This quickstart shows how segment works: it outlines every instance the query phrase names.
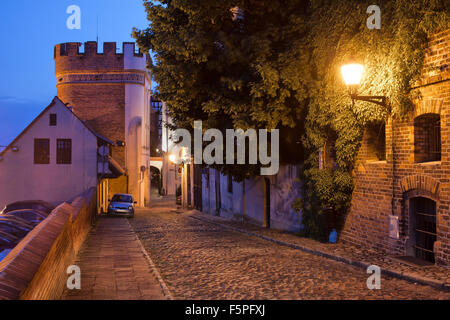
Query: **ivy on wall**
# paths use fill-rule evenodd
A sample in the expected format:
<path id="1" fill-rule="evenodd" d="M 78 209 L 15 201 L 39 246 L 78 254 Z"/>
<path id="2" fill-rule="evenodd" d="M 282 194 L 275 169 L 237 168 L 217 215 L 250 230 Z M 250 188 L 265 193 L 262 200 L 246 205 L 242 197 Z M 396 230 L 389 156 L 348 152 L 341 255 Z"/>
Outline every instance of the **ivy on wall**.
<path id="1" fill-rule="evenodd" d="M 420 76 L 423 67 L 424 53 L 428 37 L 436 31 L 449 29 L 449 4 L 445 1 L 380 1 L 382 23 L 380 29 L 368 29 L 366 25 L 366 10 L 371 1 L 312 1 L 309 39 L 317 82 L 309 106 L 303 141 L 307 153 L 303 168 L 304 194 L 303 199 L 296 202 L 293 207 L 302 212 L 304 226 L 303 235 L 325 240 L 328 236 L 324 232 L 324 208 L 332 207 L 342 219 L 350 206 L 353 188 L 352 170 L 361 142 L 365 126 L 369 123 L 377 121 L 385 121 L 388 115 L 401 118 L 407 115 L 412 108 L 412 100 L 419 95 L 410 89 Z M 340 76 L 339 67 L 351 58 L 363 64 L 365 68 L 359 94 L 387 96 L 390 105 L 388 109 L 367 102 L 356 102 L 352 105 Z M 319 151 L 327 141 L 327 133 L 331 128 L 336 136 L 335 146 L 337 170 L 326 164 L 324 169 L 319 169 L 318 160 Z"/>
<path id="2" fill-rule="evenodd" d="M 142 50 L 155 52 L 155 62 L 151 68 L 158 86 L 158 97 L 167 103 L 171 116 L 178 127 L 192 129 L 193 120 L 203 120 L 203 128 L 280 128 L 280 152 L 283 163 L 303 163 L 302 177 L 304 196 L 295 203 L 295 208 L 303 213 L 304 235 L 324 239 L 322 208 L 332 207 L 342 216 L 349 208 L 353 187 L 352 171 L 366 124 L 376 121 L 384 121 L 388 115 L 403 117 L 412 109 L 412 100 L 418 93 L 411 91 L 412 84 L 419 78 L 428 37 L 435 32 L 449 28 L 449 2 L 444 0 L 397 0 L 393 1 L 353 0 L 222 0 L 165 0 L 158 2 L 146 0 L 145 5 L 151 25 L 145 30 L 134 30 L 134 36 Z M 359 93 L 363 95 L 383 95 L 389 98 L 391 110 L 387 110 L 378 105 L 361 102 L 351 103 L 340 74 L 340 67 L 351 57 L 365 65 L 365 72 Z M 237 181 L 257 175 L 259 170 L 253 166 L 220 165 L 215 167 L 225 173 L 232 173 Z M 324 169 L 319 169 L 319 151 L 329 139 L 333 135 L 336 164 L 333 168 L 327 162 Z M 369 29 L 366 24 L 368 6 L 376 4 L 381 8 L 381 29 Z M 240 7 L 242 19 L 236 18 L 230 8 Z"/>

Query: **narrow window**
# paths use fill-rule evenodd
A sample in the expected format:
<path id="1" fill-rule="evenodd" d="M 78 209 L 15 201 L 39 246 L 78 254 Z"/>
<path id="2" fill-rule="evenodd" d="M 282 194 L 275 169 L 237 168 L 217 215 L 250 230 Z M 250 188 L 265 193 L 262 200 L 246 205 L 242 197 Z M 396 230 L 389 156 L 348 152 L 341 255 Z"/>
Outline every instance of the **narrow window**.
<path id="1" fill-rule="evenodd" d="M 72 140 L 70 139 L 57 139 L 57 164 L 71 164 L 72 146 Z"/>
<path id="2" fill-rule="evenodd" d="M 50 114 L 49 121 L 49 125 L 52 126 L 56 126 L 57 124 L 57 115 L 55 114 Z"/>
<path id="3" fill-rule="evenodd" d="M 50 144 L 49 139 L 35 139 L 34 142 L 34 164 L 49 164 L 50 162 Z"/>
<path id="4" fill-rule="evenodd" d="M 67 54 L 67 48 L 66 44 L 61 44 L 60 47 L 60 56 L 66 56 Z"/>
<path id="5" fill-rule="evenodd" d="M 371 161 L 382 161 L 386 160 L 386 145 L 385 122 L 374 122 L 376 123 L 371 123 L 367 125 L 366 130 L 365 142 L 366 146 L 366 160 Z"/>
<path id="6" fill-rule="evenodd" d="M 228 193 L 233 193 L 233 182 L 232 175 L 230 174 L 228 174 L 227 179 L 228 179 L 227 182 L 227 189 Z"/>
<path id="7" fill-rule="evenodd" d="M 426 114 L 416 118 L 414 121 L 414 146 L 415 162 L 420 162 L 441 161 L 441 139 L 440 116 L 437 114 Z"/>

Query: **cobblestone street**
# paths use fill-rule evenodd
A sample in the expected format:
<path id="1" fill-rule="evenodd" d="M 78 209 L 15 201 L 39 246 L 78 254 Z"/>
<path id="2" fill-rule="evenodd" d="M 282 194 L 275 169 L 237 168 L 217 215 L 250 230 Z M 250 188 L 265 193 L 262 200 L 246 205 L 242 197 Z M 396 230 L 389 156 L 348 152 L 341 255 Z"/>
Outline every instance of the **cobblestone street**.
<path id="1" fill-rule="evenodd" d="M 368 290 L 366 284 L 368 276 L 365 270 L 298 250 L 281 246 L 277 244 L 192 218 L 190 213 L 177 210 L 172 201 L 160 201 L 153 204 L 152 209 L 138 210 L 135 218 L 130 220 L 131 224 L 162 276 L 175 299 L 450 299 L 450 293 L 438 290 L 429 286 L 421 285 L 394 278 L 382 276 L 381 290 Z"/>

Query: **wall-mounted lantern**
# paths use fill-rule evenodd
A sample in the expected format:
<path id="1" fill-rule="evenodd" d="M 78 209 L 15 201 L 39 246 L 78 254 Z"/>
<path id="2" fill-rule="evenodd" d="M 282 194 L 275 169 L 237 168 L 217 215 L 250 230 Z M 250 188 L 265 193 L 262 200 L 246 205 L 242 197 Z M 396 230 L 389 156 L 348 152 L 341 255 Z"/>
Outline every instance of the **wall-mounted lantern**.
<path id="1" fill-rule="evenodd" d="M 364 66 L 354 62 L 346 64 L 341 67 L 341 71 L 344 81 L 348 88 L 349 94 L 353 102 L 355 100 L 365 101 L 377 104 L 382 106 L 387 107 L 387 97 L 383 96 L 364 96 L 358 95 L 358 91 L 361 81 L 364 70 Z"/>

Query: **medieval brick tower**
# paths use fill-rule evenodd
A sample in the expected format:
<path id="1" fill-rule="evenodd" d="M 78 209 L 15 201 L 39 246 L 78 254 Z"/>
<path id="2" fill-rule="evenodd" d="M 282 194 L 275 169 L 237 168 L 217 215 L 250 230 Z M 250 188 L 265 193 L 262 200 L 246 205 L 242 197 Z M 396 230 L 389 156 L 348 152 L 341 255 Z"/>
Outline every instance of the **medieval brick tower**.
<path id="1" fill-rule="evenodd" d="M 117 53 L 115 42 L 104 43 L 103 53 L 98 53 L 97 42 L 86 42 L 84 46 L 84 52 L 80 52 L 81 43 L 65 43 L 56 45 L 54 49 L 55 71 L 57 82 L 57 95 L 64 102 L 73 107 L 73 112 L 100 134 L 112 140 L 115 144 L 110 155 L 125 169 L 126 174 L 117 179 L 110 179 L 107 183 L 108 194 L 119 193 L 131 193 L 140 206 L 145 206 L 149 203 L 150 195 L 149 177 L 150 145 L 150 111 L 151 77 L 146 66 L 150 61 L 150 57 L 139 52 L 135 52 L 135 43 L 124 43 L 122 53 Z"/>

